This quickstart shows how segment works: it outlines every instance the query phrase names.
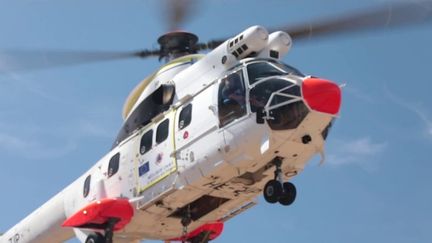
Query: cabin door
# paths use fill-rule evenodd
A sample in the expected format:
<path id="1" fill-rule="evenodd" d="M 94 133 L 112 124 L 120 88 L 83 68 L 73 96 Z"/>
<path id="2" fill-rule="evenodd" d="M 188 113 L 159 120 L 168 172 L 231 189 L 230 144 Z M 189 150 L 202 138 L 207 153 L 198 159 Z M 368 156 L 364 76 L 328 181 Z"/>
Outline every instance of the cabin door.
<path id="1" fill-rule="evenodd" d="M 138 142 L 139 146 L 138 173 L 138 177 L 139 191 L 140 193 L 160 182 L 173 173 L 177 171 L 175 156 L 172 156 L 174 151 L 174 116 L 175 112 L 170 112 L 152 126 L 142 131 Z"/>

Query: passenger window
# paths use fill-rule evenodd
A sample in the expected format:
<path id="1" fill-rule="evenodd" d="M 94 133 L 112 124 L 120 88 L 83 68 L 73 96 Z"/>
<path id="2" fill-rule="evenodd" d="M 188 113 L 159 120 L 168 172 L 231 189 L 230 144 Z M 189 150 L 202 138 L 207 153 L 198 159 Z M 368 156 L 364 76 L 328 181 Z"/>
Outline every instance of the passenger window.
<path id="1" fill-rule="evenodd" d="M 140 153 L 143 154 L 144 154 L 151 149 L 152 145 L 153 134 L 153 130 L 149 130 L 142 136 L 140 144 Z"/>
<path id="2" fill-rule="evenodd" d="M 118 172 L 119 168 L 120 157 L 120 153 L 117 153 L 110 159 L 108 167 L 108 178 L 109 178 Z"/>
<path id="3" fill-rule="evenodd" d="M 157 144 L 161 143 L 167 139 L 169 131 L 169 119 L 167 119 L 165 120 L 159 124 L 158 129 L 157 127 L 156 142 Z"/>
<path id="4" fill-rule="evenodd" d="M 85 199 L 88 195 L 90 191 L 90 185 L 91 179 L 91 175 L 89 175 L 85 180 L 83 188 L 83 195 Z"/>
<path id="5" fill-rule="evenodd" d="M 219 91 L 218 99 L 219 105 L 218 105 L 220 125 L 223 126 L 246 114 L 245 86 L 244 85 L 242 71 L 240 70 L 234 73 L 233 73 L 222 79 L 220 84 Z"/>
<path id="6" fill-rule="evenodd" d="M 180 130 L 186 127 L 191 123 L 192 115 L 192 104 L 188 104 L 188 105 L 184 107 L 180 113 L 179 118 L 179 122 L 178 127 Z"/>

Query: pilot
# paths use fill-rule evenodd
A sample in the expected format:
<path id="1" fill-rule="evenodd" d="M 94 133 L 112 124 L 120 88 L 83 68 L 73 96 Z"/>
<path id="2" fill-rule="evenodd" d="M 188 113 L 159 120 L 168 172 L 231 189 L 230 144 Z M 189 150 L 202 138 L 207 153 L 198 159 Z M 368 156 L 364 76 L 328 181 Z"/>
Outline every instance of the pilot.
<path id="1" fill-rule="evenodd" d="M 242 87 L 241 80 L 239 74 L 235 73 L 234 73 L 230 75 L 224 80 L 224 86 L 222 90 L 222 100 L 225 105 L 240 105 L 243 107 L 245 104 L 245 100 L 244 91 Z"/>
<path id="2" fill-rule="evenodd" d="M 251 106 L 253 113 L 256 109 L 260 108 L 264 108 L 266 104 L 265 100 L 266 99 L 258 95 L 251 93 L 250 92 L 250 96 L 249 101 L 251 105 Z"/>

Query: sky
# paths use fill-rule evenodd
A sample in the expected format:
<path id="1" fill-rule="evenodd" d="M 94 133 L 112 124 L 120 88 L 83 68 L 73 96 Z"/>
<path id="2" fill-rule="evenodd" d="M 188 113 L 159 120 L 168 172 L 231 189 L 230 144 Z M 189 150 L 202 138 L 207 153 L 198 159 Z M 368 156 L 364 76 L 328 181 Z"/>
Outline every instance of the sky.
<path id="1" fill-rule="evenodd" d="M 320 242 L 432 242 L 432 163 L 430 153 L 432 146 L 432 79 L 430 74 L 432 55 L 432 23 L 412 27 L 322 38 L 296 43 L 283 61 L 298 68 L 304 73 L 332 80 L 345 85 L 341 113 L 330 133 L 326 147 L 326 162 L 319 167 L 319 158 L 314 158 L 300 175 L 293 179 L 298 191 L 296 202 L 290 207 L 267 204 L 260 195 L 258 205 L 226 223 L 224 233 L 214 242 L 295 242 L 299 243 Z M 0 212 L 0 232 L 4 232 L 74 180 L 89 168 L 108 151 L 122 123 L 121 112 L 124 101 L 133 87 L 161 64 L 157 59 L 138 60 L 132 59 L 24 72 L 0 72 L 0 181 L 1 189 Z M 168 30 L 161 1 L 139 0 L 122 1 L 104 0 L 84 1 L 24 0 L 18 1 L 0 0 L 0 70 L 16 65 L 1 58 L 2 50 L 21 49 L 104 50 L 112 51 L 133 50 L 157 47 L 156 38 Z M 310 22 L 321 16 L 336 16 L 345 12 L 388 3 L 383 0 L 305 1 L 209 0 L 200 2 L 192 11 L 193 15 L 181 28 L 195 33 L 204 41 L 216 38 L 228 38 L 255 24 L 273 28 L 292 23 Z"/>

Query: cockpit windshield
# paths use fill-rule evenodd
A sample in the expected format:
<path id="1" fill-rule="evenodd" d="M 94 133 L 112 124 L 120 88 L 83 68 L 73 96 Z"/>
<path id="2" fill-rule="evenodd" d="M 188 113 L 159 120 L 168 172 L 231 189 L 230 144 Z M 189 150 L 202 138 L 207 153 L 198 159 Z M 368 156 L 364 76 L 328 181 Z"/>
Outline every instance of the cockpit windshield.
<path id="1" fill-rule="evenodd" d="M 282 79 L 274 78 L 259 84 L 252 89 L 251 88 L 250 95 L 251 111 L 255 112 L 260 109 L 265 107 L 271 98 L 270 105 L 271 106 L 287 101 L 300 96 L 300 90 L 299 86 Z"/>
<path id="2" fill-rule="evenodd" d="M 263 61 L 259 61 L 261 62 L 256 62 L 250 63 L 247 67 L 249 82 L 250 86 L 251 85 L 260 80 L 263 78 L 273 76 L 293 74 L 299 76 L 304 76 L 301 72 L 294 68 L 285 64 L 277 62 Z"/>
<path id="3" fill-rule="evenodd" d="M 271 128 L 275 130 L 291 129 L 297 126 L 308 113 L 307 107 L 303 104 L 301 94 L 301 89 L 295 78 L 288 76 L 291 74 L 295 76 L 304 76 L 298 70 L 282 63 L 276 61 L 265 59 L 254 60 L 246 64 L 246 70 L 243 65 L 234 68 L 224 77 L 219 80 L 218 103 L 218 111 L 220 128 L 235 121 L 244 116 L 248 113 L 248 106 L 252 113 L 256 113 L 257 121 L 260 119 L 266 119 Z M 247 78 L 242 74 L 247 71 Z M 251 86 L 248 90 L 247 80 Z"/>
<path id="4" fill-rule="evenodd" d="M 308 109 L 304 104 L 301 98 L 301 92 L 300 87 L 296 84 L 282 78 L 275 77 L 259 83 L 250 90 L 250 99 L 251 111 L 257 113 L 257 116 L 265 115 L 269 125 L 274 130 L 279 130 L 292 129 L 297 127 L 307 115 Z"/>

